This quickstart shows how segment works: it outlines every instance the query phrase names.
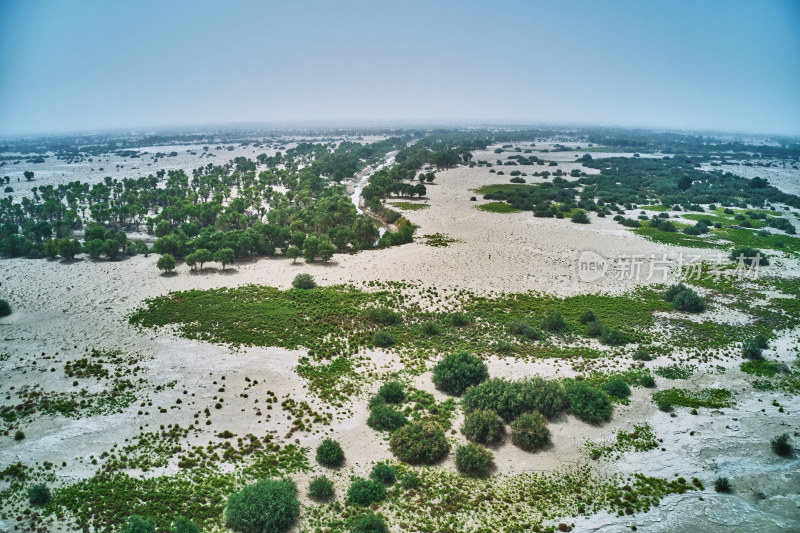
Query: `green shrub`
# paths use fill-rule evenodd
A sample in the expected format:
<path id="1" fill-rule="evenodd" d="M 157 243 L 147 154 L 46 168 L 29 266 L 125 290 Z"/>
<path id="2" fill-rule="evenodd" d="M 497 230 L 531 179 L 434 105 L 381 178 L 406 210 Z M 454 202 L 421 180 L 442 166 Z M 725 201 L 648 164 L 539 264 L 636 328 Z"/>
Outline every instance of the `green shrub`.
<path id="1" fill-rule="evenodd" d="M 32 506 L 40 506 L 44 505 L 50 501 L 51 494 L 49 488 L 43 484 L 32 485 L 28 490 L 28 497 L 29 501 Z"/>
<path id="2" fill-rule="evenodd" d="M 370 510 L 357 516 L 351 523 L 349 531 L 352 533 L 370 533 L 374 532 L 379 533 L 388 533 L 388 527 L 384 518 L 381 514 L 377 514 Z"/>
<path id="3" fill-rule="evenodd" d="M 550 433 L 545 418 L 538 412 L 522 413 L 515 421 L 511 423 L 511 440 L 513 444 L 526 451 L 533 452 L 545 446 L 550 440 Z"/>
<path id="4" fill-rule="evenodd" d="M 169 272 L 175 269 L 176 265 L 175 257 L 168 253 L 164 253 L 157 261 L 157 268 L 164 271 Z"/>
<path id="5" fill-rule="evenodd" d="M 482 477 L 486 476 L 493 465 L 493 455 L 490 451 L 472 443 L 456 447 L 455 460 L 457 468 L 463 474 L 474 477 Z"/>
<path id="6" fill-rule="evenodd" d="M 441 329 L 437 323 L 429 321 L 421 323 L 421 329 L 424 334 L 428 336 L 435 336 L 441 334 Z"/>
<path id="7" fill-rule="evenodd" d="M 579 209 L 574 212 L 570 220 L 575 223 L 588 224 L 590 221 L 585 211 Z"/>
<path id="8" fill-rule="evenodd" d="M 24 440 L 26 437 L 25 433 L 21 430 L 17 430 L 14 435 L 14 440 L 17 441 Z"/>
<path id="9" fill-rule="evenodd" d="M 606 393 L 582 381 L 570 380 L 565 381 L 564 390 L 569 401 L 569 406 L 571 411 L 576 417 L 585 422 L 592 424 L 599 424 L 610 419 L 611 415 L 611 404 Z"/>
<path id="10" fill-rule="evenodd" d="M 758 338 L 752 338 L 754 339 L 749 339 L 744 342 L 742 348 L 742 354 L 744 358 L 751 360 L 759 360 L 763 358 L 762 351 L 762 344 Z"/>
<path id="11" fill-rule="evenodd" d="M 395 341 L 393 336 L 389 332 L 384 330 L 380 330 L 375 333 L 373 337 L 373 344 L 378 347 L 388 347 L 393 345 Z"/>
<path id="12" fill-rule="evenodd" d="M 229 495 L 225 512 L 226 526 L 238 532 L 246 533 L 281 532 L 289 530 L 299 515 L 299 504 L 296 493 L 296 486 L 289 480 L 276 480 L 267 478 L 245 487 L 240 491 Z"/>
<path id="13" fill-rule="evenodd" d="M 617 346 L 622 345 L 626 343 L 626 338 L 619 330 L 612 328 L 601 326 L 600 341 L 603 344 L 611 346 Z"/>
<path id="14" fill-rule="evenodd" d="M 387 463 L 379 462 L 374 465 L 370 474 L 370 479 L 381 482 L 386 485 L 393 485 L 396 480 L 396 469 Z"/>
<path id="15" fill-rule="evenodd" d="M 665 398 L 660 398 L 656 400 L 657 407 L 664 412 L 671 412 L 673 409 L 673 405 L 671 401 Z"/>
<path id="16" fill-rule="evenodd" d="M 647 388 L 655 388 L 656 384 L 654 379 L 649 373 L 641 378 L 640 383 L 643 386 Z"/>
<path id="17" fill-rule="evenodd" d="M 345 458 L 344 453 L 339 443 L 327 437 L 316 449 L 316 459 L 321 465 L 333 468 L 340 467 L 344 462 Z"/>
<path id="18" fill-rule="evenodd" d="M 769 347 L 768 340 L 764 335 L 760 334 L 759 334 L 754 337 L 753 337 L 752 341 L 758 348 L 763 349 L 768 349 Z"/>
<path id="19" fill-rule="evenodd" d="M 496 443 L 502 441 L 505 435 L 505 426 L 502 418 L 496 412 L 489 410 L 477 410 L 466 415 L 461 431 L 468 440 L 484 444 Z"/>
<path id="20" fill-rule="evenodd" d="M 187 518 L 183 517 L 177 517 L 173 522 L 170 527 L 170 533 L 202 533 L 202 529 L 195 523 Z"/>
<path id="21" fill-rule="evenodd" d="M 468 325 L 471 321 L 470 316 L 463 313 L 458 312 L 451 314 L 451 321 L 454 327 L 462 327 Z"/>
<path id="22" fill-rule="evenodd" d="M 309 491 L 308 493 L 311 498 L 317 501 L 323 501 L 331 498 L 334 494 L 334 485 L 331 480 L 324 476 L 317 476 L 309 483 Z"/>
<path id="23" fill-rule="evenodd" d="M 296 275 L 292 282 L 292 286 L 296 289 L 300 289 L 307 290 L 316 288 L 317 285 L 314 279 L 310 274 L 306 273 L 301 273 Z"/>
<path id="24" fill-rule="evenodd" d="M 716 492 L 724 493 L 728 493 L 732 492 L 732 488 L 729 481 L 728 477 L 720 477 L 715 480 L 714 486 Z"/>
<path id="25" fill-rule="evenodd" d="M 432 378 L 436 388 L 451 395 L 461 395 L 467 387 L 478 384 L 488 378 L 488 369 L 482 359 L 466 352 L 461 352 L 445 356 L 434 368 Z"/>
<path id="26" fill-rule="evenodd" d="M 120 533 L 156 533 L 156 528 L 152 522 L 137 515 L 131 515 L 128 519 L 125 526 L 121 529 Z"/>
<path id="27" fill-rule="evenodd" d="M 509 327 L 512 334 L 524 337 L 530 340 L 537 340 L 543 338 L 542 332 L 530 325 L 527 321 L 521 320 L 517 320 L 510 323 Z"/>
<path id="28" fill-rule="evenodd" d="M 7 316 L 11 314 L 11 308 L 9 302 L 3 299 L 0 299 L 0 318 Z"/>
<path id="29" fill-rule="evenodd" d="M 401 314 L 385 307 L 378 308 L 373 308 L 368 310 L 366 314 L 367 318 L 377 323 L 385 325 L 395 325 L 401 323 L 402 319 Z"/>
<path id="30" fill-rule="evenodd" d="M 388 405 L 378 403 L 370 408 L 370 415 L 367 421 L 368 426 L 377 431 L 393 431 L 405 425 L 407 421 L 404 415 Z"/>
<path id="31" fill-rule="evenodd" d="M 598 337 L 602 334 L 604 326 L 600 322 L 595 320 L 596 321 L 591 321 L 586 323 L 584 327 L 584 331 L 587 336 L 592 337 Z"/>
<path id="32" fill-rule="evenodd" d="M 790 458 L 794 455 L 794 451 L 789 441 L 789 437 L 788 433 L 784 433 L 770 440 L 772 451 L 778 455 L 782 457 Z"/>
<path id="33" fill-rule="evenodd" d="M 414 472 L 409 472 L 400 478 L 400 484 L 402 488 L 406 490 L 415 489 L 421 484 L 421 480 Z"/>
<path id="34" fill-rule="evenodd" d="M 701 297 L 694 291 L 690 289 L 685 289 L 687 290 L 678 293 L 674 298 L 672 302 L 673 309 L 680 311 L 698 313 L 705 310 L 705 304 Z"/>
<path id="35" fill-rule="evenodd" d="M 678 294 L 684 291 L 689 290 L 683 283 L 676 284 L 671 285 L 666 292 L 663 297 L 664 300 L 671 303 Z"/>
<path id="36" fill-rule="evenodd" d="M 412 464 L 432 464 L 440 461 L 446 457 L 449 452 L 450 447 L 443 430 L 432 422 L 415 422 L 397 429 L 392 435 L 390 441 L 390 449 L 394 455 L 404 462 Z"/>
<path id="37" fill-rule="evenodd" d="M 579 319 L 579 323 L 585 325 L 591 322 L 599 321 L 598 319 L 593 311 L 588 310 L 581 314 Z"/>
<path id="38" fill-rule="evenodd" d="M 631 390 L 628 384 L 620 377 L 614 377 L 603 385 L 603 390 L 610 395 L 619 398 L 626 398 L 630 396 Z"/>
<path id="39" fill-rule="evenodd" d="M 643 348 L 638 348 L 633 355 L 633 360 L 640 361 L 651 361 L 652 357 L 650 353 L 647 349 Z"/>
<path id="40" fill-rule="evenodd" d="M 760 258 L 758 262 L 759 266 L 767 266 L 770 264 L 768 258 L 759 250 L 747 247 L 735 248 L 730 254 L 728 258 L 732 261 L 739 261 L 740 255 L 749 266 L 749 262 L 757 257 Z"/>
<path id="41" fill-rule="evenodd" d="M 394 404 L 399 404 L 403 402 L 405 398 L 405 395 L 402 384 L 396 381 L 392 381 L 382 385 L 377 394 L 387 403 Z"/>
<path id="42" fill-rule="evenodd" d="M 510 381 L 498 378 L 492 378 L 466 390 L 462 398 L 462 406 L 467 413 L 479 410 L 492 410 L 508 422 L 518 417 L 522 412 L 537 411 L 547 417 L 551 418 L 565 409 L 570 404 L 561 386 L 556 382 L 548 381 L 538 377 L 534 377 L 526 381 Z"/>
<path id="43" fill-rule="evenodd" d="M 362 478 L 354 478 L 348 490 L 347 497 L 348 502 L 355 505 L 367 506 L 380 501 L 384 499 L 386 495 L 386 490 L 384 484 L 378 481 L 364 479 Z"/>
<path id="44" fill-rule="evenodd" d="M 557 332 L 563 330 L 566 326 L 562 316 L 558 313 L 548 313 L 544 318 L 542 322 L 542 329 L 549 332 Z"/>
<path id="45" fill-rule="evenodd" d="M 499 340 L 494 346 L 495 351 L 502 354 L 507 354 L 513 352 L 513 346 L 510 342 L 503 340 Z"/>

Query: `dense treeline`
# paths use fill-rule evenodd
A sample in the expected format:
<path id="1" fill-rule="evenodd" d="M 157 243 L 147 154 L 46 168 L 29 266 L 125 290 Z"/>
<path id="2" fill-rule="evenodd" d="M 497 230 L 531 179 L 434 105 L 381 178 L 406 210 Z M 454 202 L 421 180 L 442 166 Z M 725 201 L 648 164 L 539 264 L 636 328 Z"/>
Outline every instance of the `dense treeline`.
<path id="1" fill-rule="evenodd" d="M 709 136 L 672 133 L 656 133 L 645 130 L 603 129 L 587 132 L 587 140 L 591 143 L 614 147 L 628 151 L 657 152 L 680 154 L 725 156 L 734 159 L 765 158 L 788 159 L 800 159 L 800 142 L 795 138 L 776 138 L 777 144 L 756 144 L 739 141 L 729 141 Z"/>
<path id="2" fill-rule="evenodd" d="M 260 158 L 268 167 L 257 174 L 257 163 L 241 156 L 224 165 L 209 164 L 194 170 L 191 177 L 181 170 L 166 172 L 162 170 L 145 178 L 116 180 L 109 177 L 93 185 L 77 182 L 55 186 L 49 185 L 31 188 L 33 196 L 15 204 L 10 197 L 0 200 L 0 254 L 13 257 L 20 256 L 36 257 L 61 255 L 70 258 L 84 250 L 93 257 L 104 255 L 109 258 L 146 251 L 144 245 L 129 242 L 125 232 L 144 229 L 158 237 L 153 247 L 154 251 L 181 257 L 200 249 L 213 252 L 230 247 L 238 257 L 252 255 L 269 255 L 295 247 L 308 261 L 320 256 L 327 261 L 333 253 L 372 247 L 378 239 L 378 231 L 371 219 L 357 213 L 338 181 L 350 177 L 366 164 L 373 163 L 390 151 L 405 147 L 407 141 L 398 137 L 366 145 L 344 141 L 335 150 L 332 145 L 304 143 L 269 158 Z M 72 232 L 85 229 L 83 250 L 75 248 L 78 241 L 71 239 Z"/>
<path id="3" fill-rule="evenodd" d="M 510 185 L 490 186 L 483 189 L 485 199 L 505 201 L 517 209 L 533 211 L 535 216 L 552 217 L 576 209 L 604 212 L 615 210 L 620 206 L 659 204 L 670 206 L 678 205 L 687 210 L 695 209 L 699 204 L 719 204 L 725 206 L 760 207 L 770 203 L 780 203 L 800 208 L 800 197 L 782 192 L 761 178 L 751 180 L 720 171 L 706 172 L 696 168 L 694 160 L 676 156 L 657 159 L 635 158 L 612 158 L 593 160 L 586 154 L 580 161 L 586 166 L 600 170 L 600 174 L 586 175 L 571 182 L 558 176 L 551 181 L 535 185 Z"/>

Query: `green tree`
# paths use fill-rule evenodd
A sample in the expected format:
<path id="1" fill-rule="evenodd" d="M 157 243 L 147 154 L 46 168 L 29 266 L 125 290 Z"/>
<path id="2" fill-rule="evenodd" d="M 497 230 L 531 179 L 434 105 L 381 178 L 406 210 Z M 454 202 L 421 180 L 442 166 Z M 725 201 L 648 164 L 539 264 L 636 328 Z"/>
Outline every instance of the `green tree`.
<path id="1" fill-rule="evenodd" d="M 332 257 L 336 249 L 330 239 L 327 235 L 321 235 L 319 239 L 317 250 L 317 255 L 321 258 L 323 262 L 328 262 Z"/>
<path id="2" fill-rule="evenodd" d="M 449 394 L 456 395 L 462 394 L 467 387 L 478 384 L 488 378 L 488 368 L 481 358 L 465 352 L 446 355 L 433 369 L 433 382 L 438 389 Z"/>
<path id="3" fill-rule="evenodd" d="M 175 269 L 176 265 L 176 260 L 172 255 L 168 254 L 164 254 L 157 260 L 157 268 L 164 271 L 169 272 Z"/>
<path id="4" fill-rule="evenodd" d="M 34 172 L 32 171 L 26 171 L 23 173 L 26 180 L 28 181 L 32 181 L 34 178 Z"/>
<path id="5" fill-rule="evenodd" d="M 120 533 L 156 533 L 156 529 L 152 522 L 137 515 L 131 515 L 128 520 L 125 527 L 121 529 Z"/>
<path id="6" fill-rule="evenodd" d="M 69 259 L 70 260 L 74 259 L 75 255 L 81 252 L 82 246 L 80 242 L 76 239 L 70 239 L 66 237 L 58 240 L 58 251 L 59 255 L 65 259 Z"/>
<path id="7" fill-rule="evenodd" d="M 224 271 L 226 265 L 235 263 L 235 254 L 233 249 L 229 248 L 223 248 L 214 253 L 214 260 L 222 264 L 222 270 Z"/>
<path id="8" fill-rule="evenodd" d="M 294 246 L 289 246 L 284 253 L 288 258 L 292 259 L 292 263 L 294 264 L 296 263 L 296 259 L 302 255 L 302 253 L 300 249 Z"/>
<path id="9" fill-rule="evenodd" d="M 318 253 L 319 241 L 319 236 L 312 234 L 308 235 L 304 241 L 302 250 L 303 256 L 306 262 L 313 262 Z"/>
<path id="10" fill-rule="evenodd" d="M 200 270 L 202 270 L 204 263 L 213 261 L 214 257 L 213 253 L 209 250 L 205 248 L 198 248 L 194 253 L 195 257 L 195 261 L 199 264 Z"/>

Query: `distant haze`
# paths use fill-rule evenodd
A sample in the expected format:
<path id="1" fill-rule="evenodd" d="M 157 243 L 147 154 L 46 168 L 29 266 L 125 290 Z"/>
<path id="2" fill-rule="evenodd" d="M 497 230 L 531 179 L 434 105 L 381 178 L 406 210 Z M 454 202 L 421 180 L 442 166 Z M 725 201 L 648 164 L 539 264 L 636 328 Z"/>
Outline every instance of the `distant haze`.
<path id="1" fill-rule="evenodd" d="M 0 135 L 243 122 L 332 122 L 421 121 L 570 123 L 800 134 L 800 2 L 792 0 L 655 2 L 645 1 L 551 2 L 515 1 L 379 1 L 293 2 L 0 0 Z"/>

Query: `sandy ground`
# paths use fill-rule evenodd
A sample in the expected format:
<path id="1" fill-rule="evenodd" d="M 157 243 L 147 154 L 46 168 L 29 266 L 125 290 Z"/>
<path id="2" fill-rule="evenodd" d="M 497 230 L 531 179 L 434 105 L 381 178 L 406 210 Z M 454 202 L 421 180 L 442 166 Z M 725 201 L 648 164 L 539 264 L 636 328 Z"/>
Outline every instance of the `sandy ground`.
<path id="1" fill-rule="evenodd" d="M 13 462 L 66 461 L 65 482 L 87 477 L 96 471 L 88 459 L 124 440 L 167 423 L 191 424 L 195 412 L 211 407 L 213 425 L 202 426 L 201 443 L 225 429 L 240 435 L 273 433 L 282 441 L 313 447 L 327 435 L 336 435 L 349 459 L 345 467 L 334 475 L 340 496 L 351 474 L 366 475 L 374 462 L 391 458 L 385 438 L 367 427 L 367 393 L 336 410 L 314 399 L 293 369 L 303 352 L 274 348 L 249 348 L 234 352 L 224 347 L 181 339 L 165 331 L 137 330 L 128 325 L 126 317 L 146 299 L 174 290 L 199 289 L 255 283 L 287 288 L 296 274 L 308 271 L 322 284 L 412 280 L 425 286 L 469 289 L 478 293 L 540 291 L 565 295 L 598 291 L 618 292 L 664 279 L 617 279 L 612 272 L 593 282 L 583 281 L 577 270 L 580 253 L 590 250 L 609 260 L 623 254 L 699 253 L 652 243 L 623 229 L 609 217 L 582 226 L 562 220 L 533 218 L 530 213 L 501 215 L 477 210 L 471 190 L 488 183 L 506 183 L 509 176 L 496 176 L 484 168 L 459 168 L 438 173 L 434 184 L 428 187 L 428 209 L 409 213 L 421 235 L 441 232 L 459 241 L 438 249 L 419 242 L 391 249 L 336 256 L 330 265 L 293 263 L 274 257 L 239 264 L 223 272 L 210 268 L 199 274 L 180 264 L 174 276 L 159 275 L 155 255 L 114 262 L 83 260 L 72 262 L 16 259 L 0 260 L 0 296 L 10 302 L 15 313 L 0 321 L 0 352 L 12 355 L 0 364 L 0 398 L 25 385 L 39 384 L 46 390 L 71 391 L 71 380 L 65 379 L 61 363 L 83 356 L 85 348 L 117 349 L 140 356 L 152 386 L 178 381 L 176 386 L 161 392 L 148 391 L 150 416 L 137 416 L 138 403 L 119 414 L 76 420 L 42 416 L 25 423 L 26 440 L 19 442 L 0 435 L 0 468 Z M 648 514 L 624 519 L 604 515 L 576 521 L 581 530 L 622 531 L 634 523 L 645 531 L 694 531 L 699 523 L 708 531 L 800 531 L 799 460 L 781 460 L 769 451 L 768 436 L 800 427 L 800 399 L 774 393 L 762 394 L 750 389 L 733 360 L 720 363 L 732 370 L 724 376 L 708 374 L 686 383 L 657 379 L 659 388 L 678 386 L 700 388 L 723 385 L 737 392 L 738 407 L 691 416 L 683 409 L 675 419 L 657 410 L 645 390 L 636 390 L 630 406 L 617 406 L 612 421 L 602 427 L 590 426 L 567 416 L 550 424 L 554 446 L 537 454 L 526 454 L 507 442 L 494 450 L 499 475 L 525 471 L 551 471 L 587 460 L 583 450 L 586 440 L 610 439 L 619 430 L 647 420 L 666 450 L 628 454 L 622 461 L 598 466 L 610 472 L 697 476 L 710 488 L 716 476 L 729 476 L 737 492 L 731 496 L 709 492 L 672 497 Z M 309 402 L 317 411 L 334 413 L 334 423 L 284 438 L 291 418 L 278 407 L 257 417 L 254 401 L 269 392 Z M 520 378 L 533 375 L 566 376 L 575 374 L 568 365 L 557 361 L 528 363 L 490 358 L 490 375 Z M 371 369 L 383 372 L 398 368 L 397 357 L 380 351 L 365 353 Z M 793 362 L 800 331 L 785 336 L 772 356 L 787 363 Z M 412 380 L 414 385 L 444 399 L 425 374 Z M 245 376 L 259 381 L 246 399 L 238 396 L 246 385 Z M 226 388 L 222 410 L 213 409 L 221 382 Z M 157 406 L 172 406 L 179 396 L 186 401 L 178 408 L 159 415 Z M 475 153 L 474 159 L 497 160 L 492 146 L 484 153 Z M 774 397 L 785 407 L 786 414 L 769 405 Z M 574 158 L 572 151 L 543 156 L 554 156 Z M 454 469 L 452 455 L 442 467 Z M 296 476 L 304 488 L 308 476 Z M 11 526 L 0 520 L 0 532 Z M 43 360 L 42 352 L 56 360 Z M 453 427 L 460 428 L 460 414 Z"/>

